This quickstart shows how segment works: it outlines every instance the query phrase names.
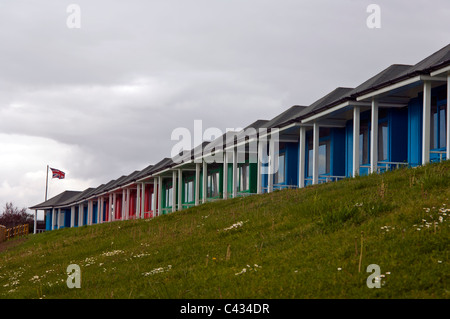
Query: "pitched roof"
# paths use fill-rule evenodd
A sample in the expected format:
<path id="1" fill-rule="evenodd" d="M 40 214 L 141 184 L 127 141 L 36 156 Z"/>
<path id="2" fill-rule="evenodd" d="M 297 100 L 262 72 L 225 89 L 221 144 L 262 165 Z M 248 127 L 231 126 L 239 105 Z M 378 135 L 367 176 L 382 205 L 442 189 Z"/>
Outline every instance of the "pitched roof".
<path id="1" fill-rule="evenodd" d="M 128 175 L 122 175 L 122 176 L 112 182 L 108 187 L 103 190 L 108 191 L 109 191 L 114 189 L 118 187 L 123 181 L 127 179 Z"/>
<path id="2" fill-rule="evenodd" d="M 276 116 L 262 125 L 263 128 L 271 128 L 278 127 L 287 122 L 296 118 L 300 114 L 307 108 L 306 106 L 294 105 L 289 108 L 280 114 Z"/>
<path id="3" fill-rule="evenodd" d="M 350 93 L 355 89 L 351 88 L 343 87 L 338 87 L 309 106 L 307 110 L 308 113 L 312 113 L 316 111 L 324 108 L 328 106 L 333 104 L 337 104 L 346 99 L 350 97 Z"/>
<path id="4" fill-rule="evenodd" d="M 148 166 L 139 172 L 140 173 L 136 175 L 136 180 L 137 180 L 141 178 L 143 178 L 149 175 L 150 174 L 149 172 L 151 171 L 154 166 L 153 164 L 152 164 Z"/>
<path id="5" fill-rule="evenodd" d="M 360 85 L 352 92 L 352 96 L 356 97 L 376 90 L 418 75 L 425 74 L 450 64 L 450 44 L 441 49 L 412 66 L 410 65 L 396 64 L 392 65 Z"/>
<path id="6" fill-rule="evenodd" d="M 264 127 L 264 125 L 270 120 L 263 120 L 259 119 L 245 127 L 244 130 L 251 128 L 258 129 Z"/>
<path id="7" fill-rule="evenodd" d="M 397 64 L 393 64 L 385 69 L 374 76 L 370 78 L 355 88 L 350 94 L 355 97 L 361 95 L 365 92 L 379 87 L 394 80 L 412 68 L 412 65 Z"/>
<path id="8" fill-rule="evenodd" d="M 443 48 L 414 65 L 394 64 L 388 67 L 353 89 L 347 88 L 337 88 L 312 104 L 298 115 L 295 121 L 309 116 L 347 101 L 356 99 L 356 97 L 411 77 L 420 74 L 427 74 L 427 73 L 450 64 L 450 44 Z M 293 122 L 292 120 L 282 124 Z"/>
<path id="9" fill-rule="evenodd" d="M 283 116 L 282 117 L 283 113 L 278 116 L 282 119 L 275 121 L 275 126 L 281 127 L 297 121 L 301 119 L 305 118 L 320 111 L 339 103 L 343 100 L 350 98 L 350 93 L 353 89 L 352 88 L 338 87 L 326 95 L 316 101 L 307 107 L 302 106 L 297 109 L 297 112 L 291 111 L 292 114 Z M 285 113 L 291 110 L 289 109 Z"/>
<path id="10" fill-rule="evenodd" d="M 69 199 L 71 200 L 63 204 L 66 204 L 78 202 L 84 200 L 89 197 L 91 196 L 95 189 L 96 188 L 87 188 L 87 189 L 83 191 L 78 195 L 73 198 Z"/>
<path id="11" fill-rule="evenodd" d="M 107 183 L 101 188 L 95 189 L 97 190 L 93 193 L 96 195 L 103 193 L 111 189 L 111 188 L 116 182 L 116 180 L 111 180 L 111 181 Z"/>
<path id="12" fill-rule="evenodd" d="M 57 206 L 59 206 L 61 202 L 62 203 L 69 201 L 81 194 L 83 192 L 77 191 L 65 191 L 37 205 L 28 208 L 31 209 L 36 209 L 51 208 Z"/>
<path id="13" fill-rule="evenodd" d="M 120 182 L 114 185 L 117 187 L 123 186 L 131 183 L 135 181 L 137 176 L 138 176 L 141 171 L 135 170 L 137 171 L 135 171 L 129 175 L 124 179 Z"/>
<path id="14" fill-rule="evenodd" d="M 413 66 L 408 70 L 407 70 L 400 76 L 411 76 L 419 74 L 426 74 L 430 72 L 450 64 L 450 43 L 444 47 L 431 55 L 422 60 Z"/>
<path id="15" fill-rule="evenodd" d="M 153 166 L 154 167 L 150 170 L 150 174 L 154 174 L 172 166 L 174 163 L 172 159 L 170 158 L 165 158 L 159 162 Z"/>
<path id="16" fill-rule="evenodd" d="M 179 156 L 175 156 L 172 160 L 174 164 L 179 164 L 188 162 L 192 160 L 196 157 L 203 154 L 203 151 L 206 146 L 212 142 L 206 141 L 199 145 Z"/>

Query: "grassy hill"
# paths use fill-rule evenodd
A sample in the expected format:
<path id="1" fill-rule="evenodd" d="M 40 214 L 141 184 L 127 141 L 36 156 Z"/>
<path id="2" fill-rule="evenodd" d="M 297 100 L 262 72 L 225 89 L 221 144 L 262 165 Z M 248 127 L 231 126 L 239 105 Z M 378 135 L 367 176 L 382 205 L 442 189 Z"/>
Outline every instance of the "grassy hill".
<path id="1" fill-rule="evenodd" d="M 379 175 L 361 177 L 295 190 L 285 190 L 267 194 L 210 203 L 194 208 L 148 220 L 121 221 L 86 227 L 65 229 L 29 236 L 27 240 L 0 254 L 0 298 L 449 298 L 449 268 L 450 161 L 413 169 L 404 169 Z M 69 264 L 78 264 L 81 268 L 81 289 L 69 289 L 66 284 L 67 276 L 66 269 Z M 372 263 L 381 267 L 381 288 L 368 289 L 365 281 L 370 274 L 365 270 Z"/>

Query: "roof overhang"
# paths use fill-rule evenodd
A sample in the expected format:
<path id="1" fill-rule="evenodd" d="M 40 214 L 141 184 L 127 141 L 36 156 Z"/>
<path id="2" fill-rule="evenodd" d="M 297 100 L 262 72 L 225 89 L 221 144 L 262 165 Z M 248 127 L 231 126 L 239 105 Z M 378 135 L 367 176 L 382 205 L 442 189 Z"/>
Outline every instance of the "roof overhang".
<path id="1" fill-rule="evenodd" d="M 449 65 L 445 67 L 437 70 L 430 73 L 430 75 L 434 77 L 434 76 L 445 75 L 445 73 L 450 73 L 450 65 Z"/>
<path id="2" fill-rule="evenodd" d="M 400 81 L 368 93 L 362 95 L 356 98 L 357 101 L 362 101 L 374 98 L 381 95 L 385 94 L 397 89 L 422 81 L 446 81 L 446 77 L 438 77 L 427 75 L 419 75 Z"/>
<path id="3" fill-rule="evenodd" d="M 324 116 L 334 112 L 350 106 L 366 106 L 370 105 L 366 102 L 348 101 L 342 103 L 318 113 L 315 114 L 302 120 L 302 123 L 306 123 L 313 122 L 318 119 Z"/>

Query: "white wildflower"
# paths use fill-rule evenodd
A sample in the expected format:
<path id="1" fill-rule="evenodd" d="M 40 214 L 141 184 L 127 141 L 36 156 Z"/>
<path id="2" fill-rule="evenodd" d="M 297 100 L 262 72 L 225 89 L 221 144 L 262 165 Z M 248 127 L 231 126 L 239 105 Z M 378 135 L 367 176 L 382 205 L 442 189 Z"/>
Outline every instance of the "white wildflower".
<path id="1" fill-rule="evenodd" d="M 243 268 L 241 272 L 237 273 L 234 274 L 236 275 L 240 275 L 246 272 L 247 271 L 246 268 Z"/>
<path id="2" fill-rule="evenodd" d="M 113 250 L 115 251 L 106 252 L 101 255 L 103 256 L 112 256 L 123 253 L 125 251 L 121 250 Z"/>
<path id="3" fill-rule="evenodd" d="M 157 268 L 154 269 L 149 272 L 145 273 L 143 273 L 144 276 L 155 275 L 153 274 L 161 273 L 167 271 L 169 271 L 172 267 L 172 265 L 169 265 L 165 268 L 161 267 Z"/>
<path id="4" fill-rule="evenodd" d="M 229 227 L 222 229 L 225 231 L 240 227 L 246 222 L 248 221 L 242 222 L 244 221 L 240 221 L 234 224 Z"/>

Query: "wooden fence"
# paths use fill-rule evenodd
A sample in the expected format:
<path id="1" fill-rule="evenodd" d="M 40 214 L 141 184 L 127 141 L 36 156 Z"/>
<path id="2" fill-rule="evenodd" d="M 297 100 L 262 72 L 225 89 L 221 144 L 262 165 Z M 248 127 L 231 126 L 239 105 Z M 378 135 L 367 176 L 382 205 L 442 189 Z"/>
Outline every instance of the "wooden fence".
<path id="1" fill-rule="evenodd" d="M 0 242 L 1 242 L 5 241 L 14 237 L 26 236 L 29 232 L 29 224 L 23 224 L 25 225 L 20 225 L 15 227 L 9 228 L 8 229 L 4 226 L 0 225 Z"/>

